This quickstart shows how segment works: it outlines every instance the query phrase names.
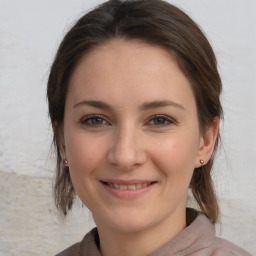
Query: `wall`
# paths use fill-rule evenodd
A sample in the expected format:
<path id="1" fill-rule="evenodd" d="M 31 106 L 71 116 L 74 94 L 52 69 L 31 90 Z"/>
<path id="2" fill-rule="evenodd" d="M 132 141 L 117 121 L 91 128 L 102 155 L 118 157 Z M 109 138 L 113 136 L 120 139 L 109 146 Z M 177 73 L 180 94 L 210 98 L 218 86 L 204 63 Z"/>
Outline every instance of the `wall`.
<path id="1" fill-rule="evenodd" d="M 51 189 L 54 172 L 54 157 L 50 151 L 51 139 L 51 131 L 47 114 L 47 106 L 45 91 L 48 72 L 57 46 L 64 34 L 75 20 L 84 12 L 92 8 L 98 1 L 68 0 L 64 1 L 0 0 L 0 161 L 0 256 L 21 255 L 52 255 L 82 238 L 83 234 L 93 226 L 92 218 L 86 209 L 81 209 L 79 201 L 73 212 L 64 223 L 58 217 L 52 201 Z M 195 19 L 204 30 L 213 45 L 219 61 L 219 69 L 223 80 L 224 88 L 222 98 L 225 114 L 225 120 L 222 126 L 223 140 L 223 148 L 218 156 L 214 174 L 222 207 L 222 225 L 217 228 L 218 234 L 242 246 L 252 253 L 256 254 L 255 238 L 256 210 L 255 190 L 256 170 L 254 162 L 256 155 L 256 71 L 256 35 L 254 27 L 256 23 L 256 2 L 252 0 L 239 1 L 235 0 L 204 0 L 174 0 L 169 2 L 177 4 Z"/>

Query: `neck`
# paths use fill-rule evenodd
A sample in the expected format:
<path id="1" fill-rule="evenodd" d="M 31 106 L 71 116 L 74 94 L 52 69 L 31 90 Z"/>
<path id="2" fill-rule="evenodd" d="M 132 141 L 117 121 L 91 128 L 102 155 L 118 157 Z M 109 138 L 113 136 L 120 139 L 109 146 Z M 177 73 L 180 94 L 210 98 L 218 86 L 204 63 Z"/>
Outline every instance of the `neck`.
<path id="1" fill-rule="evenodd" d="M 101 225 L 97 225 L 100 239 L 100 248 L 102 256 L 131 256 L 129 255 L 138 256 L 142 256 L 147 255 L 151 253 L 172 239 L 186 227 L 186 214 L 184 209 L 182 212 L 180 211 L 175 212 L 170 216 L 162 222 L 141 231 L 131 232 L 124 232 Z"/>

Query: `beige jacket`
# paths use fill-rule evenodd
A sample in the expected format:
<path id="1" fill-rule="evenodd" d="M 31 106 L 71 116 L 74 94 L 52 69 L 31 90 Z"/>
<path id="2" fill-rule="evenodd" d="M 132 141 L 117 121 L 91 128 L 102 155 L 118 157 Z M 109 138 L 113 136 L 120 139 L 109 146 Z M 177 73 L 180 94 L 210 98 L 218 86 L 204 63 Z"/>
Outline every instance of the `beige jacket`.
<path id="1" fill-rule="evenodd" d="M 252 255 L 228 241 L 216 237 L 214 225 L 211 223 L 205 215 L 192 209 L 187 209 L 187 227 L 175 237 L 167 243 L 149 255 L 147 256 L 252 256 Z M 55 256 L 101 256 L 99 249 L 99 238 L 97 228 L 94 228 L 88 233 L 80 243 L 75 244 L 57 255 Z"/>

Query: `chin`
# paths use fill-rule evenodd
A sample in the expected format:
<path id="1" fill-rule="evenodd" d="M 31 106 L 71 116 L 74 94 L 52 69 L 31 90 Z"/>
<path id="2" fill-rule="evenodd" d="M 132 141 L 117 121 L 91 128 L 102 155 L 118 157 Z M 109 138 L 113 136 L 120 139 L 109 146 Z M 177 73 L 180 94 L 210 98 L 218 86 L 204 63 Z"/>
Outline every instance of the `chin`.
<path id="1" fill-rule="evenodd" d="M 108 219 L 104 217 L 104 220 L 100 221 L 99 222 L 96 216 L 95 220 L 95 224 L 99 227 L 103 222 L 105 227 L 107 224 L 110 228 L 115 230 L 119 232 L 129 233 L 133 233 L 140 232 L 154 225 L 154 218 L 146 215 L 140 212 L 138 213 L 134 213 L 127 211 L 120 213 L 111 215 Z"/>
<path id="2" fill-rule="evenodd" d="M 113 223 L 113 228 L 118 231 L 124 233 L 134 233 L 141 232 L 145 230 L 150 227 L 150 224 L 148 223 L 137 222 L 132 220 L 128 221 L 126 221 L 117 223 Z"/>

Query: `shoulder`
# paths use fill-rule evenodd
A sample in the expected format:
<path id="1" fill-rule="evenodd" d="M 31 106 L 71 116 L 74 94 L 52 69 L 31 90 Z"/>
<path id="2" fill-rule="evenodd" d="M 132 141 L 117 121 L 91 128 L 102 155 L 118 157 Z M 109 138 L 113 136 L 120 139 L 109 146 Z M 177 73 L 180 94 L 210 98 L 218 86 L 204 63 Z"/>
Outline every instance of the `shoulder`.
<path id="1" fill-rule="evenodd" d="M 187 209 L 187 221 L 188 225 L 186 229 L 182 232 L 183 234 L 182 240 L 191 238 L 190 246 L 185 248 L 185 251 L 189 253 L 184 255 L 203 256 L 253 256 L 241 248 L 230 242 L 224 239 L 217 237 L 214 225 L 210 221 L 205 215 L 192 209 Z M 190 214 L 193 218 L 188 218 Z"/>
<path id="2" fill-rule="evenodd" d="M 211 254 L 209 255 L 214 256 L 253 256 L 241 248 L 230 242 L 224 239 L 223 239 L 216 237 L 213 243 L 213 249 Z"/>
<path id="3" fill-rule="evenodd" d="M 98 249 L 99 241 L 98 232 L 96 228 L 95 228 L 90 231 L 90 232 L 86 234 L 82 241 L 73 245 L 56 255 L 54 256 L 100 256 L 100 253 Z"/>
<path id="4" fill-rule="evenodd" d="M 77 243 L 73 245 L 61 252 L 56 255 L 57 256 L 79 256 L 80 254 L 81 242 L 79 243 Z"/>

